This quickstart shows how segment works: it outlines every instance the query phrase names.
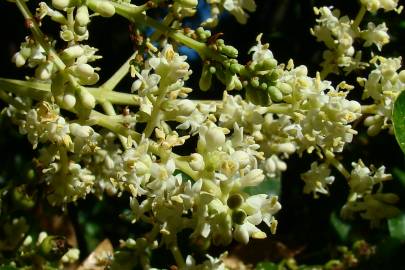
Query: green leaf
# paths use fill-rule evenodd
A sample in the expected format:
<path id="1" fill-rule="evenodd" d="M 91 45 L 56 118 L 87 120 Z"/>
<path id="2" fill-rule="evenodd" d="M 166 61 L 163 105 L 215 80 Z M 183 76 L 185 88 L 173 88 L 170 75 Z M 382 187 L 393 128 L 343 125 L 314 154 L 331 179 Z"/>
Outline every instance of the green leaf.
<path id="1" fill-rule="evenodd" d="M 277 264 L 270 262 L 260 262 L 260 264 L 259 262 L 255 268 L 255 270 L 278 270 L 278 268 Z"/>
<path id="2" fill-rule="evenodd" d="M 278 197 L 281 193 L 281 180 L 278 178 L 265 178 L 264 181 L 257 186 L 244 188 L 244 191 L 251 195 L 262 194 L 273 195 L 277 195 Z"/>
<path id="3" fill-rule="evenodd" d="M 340 240 L 345 241 L 347 240 L 351 229 L 351 226 L 347 223 L 341 220 L 335 212 L 333 212 L 330 217 L 330 222 L 338 235 L 340 239 Z"/>
<path id="4" fill-rule="evenodd" d="M 402 170 L 396 167 L 395 167 L 392 172 L 392 173 L 396 179 L 398 179 L 404 189 L 405 187 L 405 171 Z"/>
<path id="5" fill-rule="evenodd" d="M 405 240 L 405 214 L 404 212 L 396 217 L 395 217 L 388 220 L 388 224 L 389 232 L 391 237 L 394 238 L 401 240 Z"/>
<path id="6" fill-rule="evenodd" d="M 405 153 L 405 91 L 402 91 L 400 95 L 397 98 L 394 104 L 393 113 L 393 117 L 392 117 L 395 136 L 403 152 Z"/>

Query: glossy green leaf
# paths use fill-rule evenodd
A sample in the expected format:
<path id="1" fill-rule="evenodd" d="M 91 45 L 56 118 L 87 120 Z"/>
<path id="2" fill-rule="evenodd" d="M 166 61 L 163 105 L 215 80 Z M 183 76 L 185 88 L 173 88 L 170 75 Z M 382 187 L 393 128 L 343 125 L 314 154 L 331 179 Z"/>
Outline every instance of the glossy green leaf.
<path id="1" fill-rule="evenodd" d="M 394 238 L 401 240 L 405 240 L 405 213 L 402 213 L 396 217 L 388 220 L 388 224 L 389 232 L 391 237 Z"/>
<path id="2" fill-rule="evenodd" d="M 394 104 L 393 115 L 392 119 L 394 128 L 395 136 L 403 152 L 405 153 L 405 91 L 403 91 L 397 98 Z"/>
<path id="3" fill-rule="evenodd" d="M 350 232 L 351 227 L 350 224 L 347 223 L 341 220 L 336 213 L 332 213 L 330 217 L 330 222 L 332 226 L 335 230 L 340 239 L 340 240 L 345 241 L 347 240 Z"/>

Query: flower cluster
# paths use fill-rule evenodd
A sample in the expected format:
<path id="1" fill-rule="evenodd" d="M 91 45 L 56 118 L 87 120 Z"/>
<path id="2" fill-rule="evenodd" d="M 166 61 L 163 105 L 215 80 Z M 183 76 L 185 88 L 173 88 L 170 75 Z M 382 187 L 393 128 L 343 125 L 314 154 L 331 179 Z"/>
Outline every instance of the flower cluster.
<path id="1" fill-rule="evenodd" d="M 352 163 L 353 170 L 351 172 L 349 180 L 350 194 L 346 203 L 341 210 L 344 217 L 353 217 L 354 213 L 359 212 L 364 219 L 370 220 L 372 225 L 378 225 L 381 220 L 398 215 L 399 209 L 392 205 L 398 202 L 399 198 L 396 194 L 390 193 L 383 193 L 381 183 L 391 179 L 391 175 L 385 173 L 385 167 L 382 166 L 377 169 L 373 167 L 369 168 L 365 166 L 363 162 L 360 159 L 357 163 L 355 162 Z M 379 187 L 376 192 L 373 190 L 377 185 Z"/>
<path id="2" fill-rule="evenodd" d="M 188 233 L 192 243 L 200 243 L 206 250 L 211 245 L 228 245 L 234 240 L 246 244 L 253 238 L 260 239 L 276 232 L 278 222 L 275 216 L 282 208 L 277 194 L 261 191 L 257 194 L 251 191 L 267 181 L 277 181 L 287 169 L 288 158 L 295 154 L 300 156 L 315 153 L 318 158 L 301 177 L 304 182 L 303 192 L 315 196 L 329 194 L 330 185 L 339 178 L 331 175 L 333 167 L 347 179 L 350 192 L 347 202 L 342 209 L 342 216 L 351 217 L 357 212 L 374 224 L 395 214 L 397 210 L 393 205 L 398 199 L 396 195 L 382 192 L 380 185 L 391 177 L 382 165 L 379 169 L 366 167 L 361 161 L 352 163 L 353 169 L 350 174 L 337 158 L 358 132 L 353 124 L 366 113 L 365 123 L 371 136 L 390 126 L 393 102 L 405 86 L 405 73 L 401 68 L 401 59 L 376 56 L 368 63 L 362 60 L 362 52 L 355 49 L 355 40 L 361 40 L 364 47 L 375 47 L 380 51 L 390 40 L 385 23 L 377 25 L 370 21 L 365 30 L 360 29 L 360 23 L 365 11 L 374 12 L 381 8 L 386 11 L 398 9 L 396 1 L 363 1 L 360 14 L 354 21 L 327 7 L 314 9 L 319 18 L 311 33 L 328 46 L 324 55 L 323 71 L 312 76 L 305 65 L 295 66 L 293 60 L 280 64 L 260 35 L 250 50 L 251 60 L 244 65 L 237 62 L 238 51 L 203 27 L 216 24 L 222 11 L 227 10 L 241 23 L 246 23 L 247 11 L 255 11 L 256 5 L 253 0 L 209 0 L 212 16 L 195 30 L 184 29 L 182 20 L 195 14 L 198 0 L 152 1 L 138 7 L 127 1 L 89 0 L 53 0 L 52 4 L 40 3 L 34 20 L 23 0 L 16 0 L 29 22 L 33 35 L 27 38 L 13 58 L 17 67 L 26 66 L 36 69 L 34 76 L 27 81 L 0 79 L 0 86 L 14 94 L 0 95 L 10 105 L 5 111 L 19 127 L 39 154 L 35 163 L 45 189 L 46 198 L 53 206 L 65 206 L 92 194 L 101 199 L 105 196 L 119 197 L 126 193 L 130 210 L 126 216 L 131 222 L 147 223 L 151 230 L 148 234 L 121 242 L 122 248 L 134 250 L 145 270 L 150 267 L 148 259 L 152 250 L 164 246 L 172 252 L 180 269 L 226 269 L 221 259 L 210 257 L 199 265 L 191 255 L 185 261 L 179 251 L 177 235 Z M 119 15 L 133 22 L 153 27 L 158 31 L 147 37 L 138 29 L 132 33 L 135 51 L 116 73 L 100 86 L 96 85 L 101 79 L 93 62 L 100 58 L 96 49 L 87 44 L 91 20 L 98 15 L 105 17 Z M 206 91 L 211 89 L 213 74 L 224 86 L 222 100 L 193 100 L 188 80 L 192 73 L 187 57 L 177 51 L 179 43 L 188 46 L 200 54 L 203 61 L 199 90 Z M 335 82 L 324 79 L 328 74 L 368 67 L 370 63 L 375 67 L 368 75 L 357 79 L 363 89 L 363 99 L 372 101 L 371 105 L 362 106 L 351 94 L 355 87 L 345 81 Z M 59 48 L 42 33 L 40 26 L 46 16 L 60 25 L 60 37 L 64 48 Z M 160 7 L 166 7 L 167 15 L 161 22 L 149 17 L 145 11 Z M 118 92 L 116 86 L 129 72 L 133 78 L 132 86 L 124 92 Z M 72 250 L 64 259 L 68 261 L 78 255 Z"/>

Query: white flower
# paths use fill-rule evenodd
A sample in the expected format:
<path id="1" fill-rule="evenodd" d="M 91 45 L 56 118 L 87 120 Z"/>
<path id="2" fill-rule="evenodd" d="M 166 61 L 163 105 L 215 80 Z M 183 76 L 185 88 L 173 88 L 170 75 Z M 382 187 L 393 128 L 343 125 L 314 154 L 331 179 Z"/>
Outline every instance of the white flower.
<path id="1" fill-rule="evenodd" d="M 248 14 L 243 10 L 245 9 L 250 12 L 254 12 L 256 8 L 256 4 L 255 4 L 254 0 L 225 0 L 223 3 L 223 7 L 235 17 L 239 23 L 244 24 L 247 22 Z"/>
<path id="2" fill-rule="evenodd" d="M 180 56 L 178 53 L 174 52 L 172 45 L 167 44 L 163 49 L 159 56 L 150 58 L 147 62 L 150 67 L 154 69 L 156 74 L 160 76 L 161 80 L 161 83 L 164 82 L 165 86 L 175 83 L 178 79 L 187 79 L 191 72 L 189 69 L 189 64 L 185 60 L 188 58 L 185 56 Z"/>
<path id="3" fill-rule="evenodd" d="M 352 163 L 353 170 L 351 172 L 349 183 L 350 188 L 352 192 L 361 195 L 371 191 L 371 190 L 374 185 L 382 182 L 391 179 L 391 174 L 385 174 L 385 166 L 381 166 L 376 170 L 371 170 L 367 167 L 364 164 L 360 159 L 357 163 L 355 162 Z"/>
<path id="4" fill-rule="evenodd" d="M 366 6 L 367 10 L 374 13 L 375 11 L 376 13 L 378 9 L 384 9 L 385 12 L 390 11 L 396 9 L 398 4 L 398 0 L 363 0 L 359 1 L 365 6 Z"/>
<path id="5" fill-rule="evenodd" d="M 371 44 L 375 44 L 380 51 L 381 51 L 383 45 L 389 43 L 390 39 L 390 38 L 387 32 L 388 30 L 385 23 L 382 23 L 377 26 L 376 27 L 374 23 L 370 22 L 369 22 L 367 26 L 367 30 L 362 31 L 361 36 L 365 41 L 364 46 L 367 47 L 373 45 Z"/>
<path id="6" fill-rule="evenodd" d="M 221 128 L 212 123 L 210 123 L 210 124 L 202 126 L 201 127 L 199 133 L 199 139 L 197 148 L 198 148 L 200 153 L 206 151 L 210 152 L 216 150 L 220 147 L 224 145 L 226 137 L 225 138 L 224 130 Z"/>
<path id="7" fill-rule="evenodd" d="M 335 177 L 330 175 L 331 171 L 328 164 L 324 163 L 318 165 L 317 161 L 311 164 L 311 169 L 304 173 L 300 175 L 305 184 L 303 192 L 307 194 L 312 193 L 315 198 L 318 197 L 318 193 L 325 194 L 329 194 L 328 185 L 331 185 L 334 181 Z"/>

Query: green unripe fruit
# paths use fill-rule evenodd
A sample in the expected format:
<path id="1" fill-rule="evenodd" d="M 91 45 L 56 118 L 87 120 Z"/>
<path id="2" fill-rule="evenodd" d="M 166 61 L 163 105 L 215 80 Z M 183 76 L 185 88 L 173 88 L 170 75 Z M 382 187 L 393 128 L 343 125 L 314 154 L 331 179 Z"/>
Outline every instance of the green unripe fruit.
<path id="1" fill-rule="evenodd" d="M 239 225 L 242 225 L 244 222 L 247 216 L 247 215 L 244 210 L 240 209 L 239 209 L 232 211 L 232 221 L 235 223 Z"/>
<path id="2" fill-rule="evenodd" d="M 54 261 L 58 260 L 68 251 L 69 247 L 69 246 L 65 237 L 59 236 L 47 236 L 41 243 L 39 247 L 40 254 L 46 259 L 49 260 Z"/>
<path id="3" fill-rule="evenodd" d="M 227 201 L 227 204 L 229 208 L 234 209 L 239 208 L 243 202 L 244 200 L 244 198 L 239 194 L 233 194 L 231 195 L 230 195 Z"/>

